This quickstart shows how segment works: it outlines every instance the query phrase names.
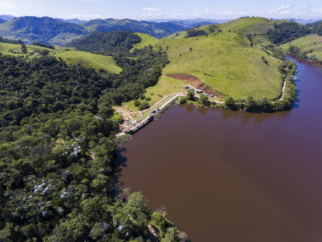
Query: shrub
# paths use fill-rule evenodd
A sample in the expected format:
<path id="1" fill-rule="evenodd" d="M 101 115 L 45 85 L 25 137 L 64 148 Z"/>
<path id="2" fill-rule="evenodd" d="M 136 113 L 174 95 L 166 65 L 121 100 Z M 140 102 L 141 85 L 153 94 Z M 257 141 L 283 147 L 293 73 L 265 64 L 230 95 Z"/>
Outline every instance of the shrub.
<path id="1" fill-rule="evenodd" d="M 135 99 L 134 104 L 136 107 L 140 105 L 142 103 L 138 100 L 136 100 Z"/>
<path id="2" fill-rule="evenodd" d="M 151 99 L 151 97 L 145 97 L 146 102 L 147 101 L 150 101 Z"/>
<path id="3" fill-rule="evenodd" d="M 181 97 L 180 100 L 180 104 L 185 104 L 187 101 L 188 100 L 184 97 Z"/>
<path id="4" fill-rule="evenodd" d="M 266 60 L 264 56 L 261 57 L 263 58 L 261 58 L 264 63 L 268 65 L 268 61 Z"/>
<path id="5" fill-rule="evenodd" d="M 205 106 L 208 106 L 209 105 L 208 98 L 206 95 L 201 94 L 200 96 L 199 103 Z"/>
<path id="6" fill-rule="evenodd" d="M 147 101 L 143 101 L 139 107 L 140 110 L 144 110 L 149 108 L 150 106 Z"/>
<path id="7" fill-rule="evenodd" d="M 144 94 L 140 94 L 140 99 L 143 100 L 145 99 L 145 95 Z"/>
<path id="8" fill-rule="evenodd" d="M 188 90 L 187 97 L 187 99 L 192 100 L 194 100 L 194 95 L 195 93 L 193 89 L 189 89 L 191 90 Z"/>

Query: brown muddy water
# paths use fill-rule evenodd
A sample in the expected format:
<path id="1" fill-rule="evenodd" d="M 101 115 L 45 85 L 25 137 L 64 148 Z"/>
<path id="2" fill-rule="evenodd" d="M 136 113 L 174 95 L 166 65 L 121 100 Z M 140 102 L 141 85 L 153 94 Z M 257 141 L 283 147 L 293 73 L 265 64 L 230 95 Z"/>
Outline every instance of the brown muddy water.
<path id="1" fill-rule="evenodd" d="M 217 109 L 197 108 L 190 105 L 182 105 L 173 107 L 160 119 L 151 123 L 133 136 L 131 140 L 122 145 L 122 155 L 126 157 L 126 166 L 122 170 L 119 180 L 123 187 L 131 187 L 131 192 L 140 191 L 149 201 L 149 207 L 153 210 L 162 205 L 167 208 L 168 216 L 182 231 L 186 232 L 193 242 L 208 242 L 212 241 L 229 242 L 313 242 L 322 241 L 322 84 L 322 68 L 297 61 L 298 67 L 297 81 L 298 99 L 292 111 L 269 114 L 253 114 L 242 112 L 232 112 Z"/>

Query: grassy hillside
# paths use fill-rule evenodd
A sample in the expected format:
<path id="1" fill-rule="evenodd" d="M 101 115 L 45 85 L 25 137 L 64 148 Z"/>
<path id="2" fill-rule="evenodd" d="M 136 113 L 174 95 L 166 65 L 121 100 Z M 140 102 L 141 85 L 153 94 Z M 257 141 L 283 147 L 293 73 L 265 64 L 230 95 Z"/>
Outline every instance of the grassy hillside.
<path id="1" fill-rule="evenodd" d="M 215 25 L 220 29 L 224 31 L 239 32 L 245 35 L 248 34 L 252 34 L 253 41 L 259 44 L 266 44 L 269 42 L 266 34 L 268 29 L 274 27 L 274 23 L 279 24 L 288 21 L 284 20 L 275 21 L 260 17 L 243 17 L 228 22 Z M 181 32 L 173 34 L 167 38 L 177 39 L 184 38 L 187 34 L 186 30 Z M 199 29 L 210 33 L 209 29 L 212 25 L 200 26 Z"/>
<path id="2" fill-rule="evenodd" d="M 228 22 L 226 23 L 218 24 L 218 27 L 223 30 L 239 31 L 243 34 L 266 34 L 269 28 L 273 28 L 274 23 L 279 24 L 287 21 L 285 20 L 281 20 L 277 21 L 266 19 L 268 18 L 256 17 L 243 17 Z"/>
<path id="3" fill-rule="evenodd" d="M 313 49 L 313 53 L 307 54 L 308 57 L 310 57 L 314 55 L 321 60 L 322 60 L 322 36 L 319 36 L 315 34 L 313 36 L 313 34 L 291 41 L 290 44 L 284 44 L 280 46 L 285 52 L 288 52 L 289 47 L 291 45 L 299 47 L 301 50 L 302 51 L 306 51 L 312 49 Z"/>
<path id="4" fill-rule="evenodd" d="M 116 65 L 114 60 L 112 56 L 107 56 L 99 55 L 81 51 L 77 51 L 73 48 L 69 48 L 57 47 L 56 46 L 54 50 L 42 47 L 31 45 L 26 45 L 27 51 L 29 51 L 25 54 L 22 53 L 21 49 L 21 45 L 16 44 L 0 43 L 0 52 L 4 55 L 9 55 L 18 56 L 23 55 L 28 56 L 34 58 L 33 54 L 37 51 L 41 51 L 45 49 L 49 51 L 49 56 L 54 56 L 57 58 L 61 57 L 67 64 L 71 64 L 75 65 L 80 64 L 90 68 L 94 68 L 97 72 L 102 69 L 109 73 L 119 73 L 123 70 Z M 11 49 L 14 53 L 8 51 Z M 64 51 L 68 49 L 71 51 Z"/>
<path id="5" fill-rule="evenodd" d="M 27 51 L 26 55 L 22 53 L 20 44 L 0 43 L 0 52 L 4 55 L 10 55 L 17 56 L 21 55 L 30 56 L 34 54 L 34 53 L 38 51 L 39 52 L 43 50 L 48 50 L 49 52 L 48 56 L 49 55 L 53 55 L 57 52 L 59 53 L 64 51 L 68 48 L 59 47 L 55 47 L 55 49 L 50 49 L 38 46 L 30 45 L 26 45 Z M 72 50 L 75 48 L 69 48 L 68 49 Z M 12 49 L 12 53 L 11 51 Z"/>
<path id="6" fill-rule="evenodd" d="M 132 52 L 137 48 L 138 49 L 145 47 L 143 46 L 153 45 L 159 41 L 160 40 L 149 35 L 141 33 L 134 33 L 141 38 L 141 42 L 138 43 L 133 45 L 133 48 L 129 51 Z"/>
<path id="7" fill-rule="evenodd" d="M 157 48 L 162 47 L 165 51 L 168 45 L 168 53 L 170 62 L 163 70 L 163 74 L 168 74 L 185 73 L 196 76 L 203 82 L 224 94 L 232 96 L 235 99 L 251 95 L 256 98 L 260 98 L 264 96 L 270 99 L 274 99 L 280 96 L 282 84 L 281 76 L 277 68 L 281 60 L 274 58 L 262 51 L 259 46 L 250 47 L 249 42 L 247 38 L 238 38 L 236 33 L 224 31 L 220 34 L 210 34 L 208 37 L 204 36 L 189 38 L 165 38 L 160 40 L 153 45 Z M 267 66 L 262 60 L 262 56 L 270 63 Z"/>
<path id="8" fill-rule="evenodd" d="M 107 72 L 112 73 L 119 73 L 123 70 L 115 64 L 113 57 L 109 56 L 105 56 L 101 55 L 93 54 L 87 52 L 77 51 L 66 51 L 68 52 L 63 52 L 53 55 L 57 58 L 61 57 L 62 59 L 66 61 L 67 64 L 71 64 L 76 65 L 80 64 L 88 68 L 94 68 L 98 73 L 101 68 Z"/>
<path id="9" fill-rule="evenodd" d="M 182 85 L 182 84 L 186 84 L 186 82 L 168 77 L 166 76 L 161 76 L 158 82 L 155 86 L 149 87 L 146 90 L 145 96 L 151 98 L 150 102 L 149 100 L 148 102 L 150 106 L 151 106 L 165 96 L 172 93 L 181 92 L 185 91 L 185 90 Z M 139 108 L 134 105 L 134 100 L 133 100 L 126 102 L 122 103 L 122 107 L 126 107 L 127 110 L 134 109 L 135 111 L 139 111 Z M 116 107 L 118 106 L 113 106 Z"/>

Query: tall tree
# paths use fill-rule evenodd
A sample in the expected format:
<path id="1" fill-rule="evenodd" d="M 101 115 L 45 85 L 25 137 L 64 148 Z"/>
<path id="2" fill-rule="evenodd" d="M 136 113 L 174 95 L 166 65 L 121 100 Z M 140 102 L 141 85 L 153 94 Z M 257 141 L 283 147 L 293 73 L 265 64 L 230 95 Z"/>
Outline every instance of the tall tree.
<path id="1" fill-rule="evenodd" d="M 22 52 L 25 54 L 27 53 L 27 49 L 24 43 L 21 45 Z"/>

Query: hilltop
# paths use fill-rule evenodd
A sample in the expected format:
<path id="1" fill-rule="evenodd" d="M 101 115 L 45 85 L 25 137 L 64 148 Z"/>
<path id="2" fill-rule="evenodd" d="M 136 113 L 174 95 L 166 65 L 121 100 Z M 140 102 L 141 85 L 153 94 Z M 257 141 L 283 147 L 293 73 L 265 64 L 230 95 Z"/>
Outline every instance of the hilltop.
<path id="1" fill-rule="evenodd" d="M 282 20 L 275 20 L 259 17 L 243 17 L 224 23 L 213 25 L 200 26 L 200 27 L 193 29 L 196 30 L 203 31 L 208 34 L 212 33 L 216 29 L 220 29 L 223 31 L 239 32 L 246 36 L 250 36 L 255 43 L 260 44 L 268 44 L 272 42 L 276 44 L 285 43 L 293 39 L 301 37 L 307 35 L 311 33 L 312 29 L 311 27 L 302 25 L 298 23 L 292 21 Z M 183 38 L 187 36 L 189 30 L 171 35 L 170 38 Z"/>
<path id="2" fill-rule="evenodd" d="M 163 70 L 163 75 L 172 74 L 185 73 L 195 76 L 205 84 L 211 87 L 225 96 L 230 96 L 236 99 L 251 95 L 258 99 L 264 96 L 270 99 L 275 99 L 280 96 L 282 83 L 281 75 L 278 70 L 278 65 L 282 62 L 262 50 L 260 46 L 250 46 L 250 40 L 240 35 L 226 30 L 221 33 L 215 32 L 206 36 L 201 36 L 189 38 L 164 38 L 160 40 L 154 40 L 145 35 L 140 35 L 142 42 L 134 45 L 134 48 L 141 48 L 143 43 L 150 44 L 156 49 L 166 50 L 168 54 L 170 62 Z M 262 57 L 266 59 L 269 64 L 263 62 Z"/>
<path id="3" fill-rule="evenodd" d="M 312 34 L 307 36 L 297 39 L 294 40 L 289 43 L 281 45 L 280 48 L 284 50 L 286 52 L 291 52 L 290 49 L 291 46 L 298 47 L 292 51 L 298 58 L 303 59 L 308 59 L 321 62 L 322 60 L 322 36 L 318 36 L 317 34 Z"/>

